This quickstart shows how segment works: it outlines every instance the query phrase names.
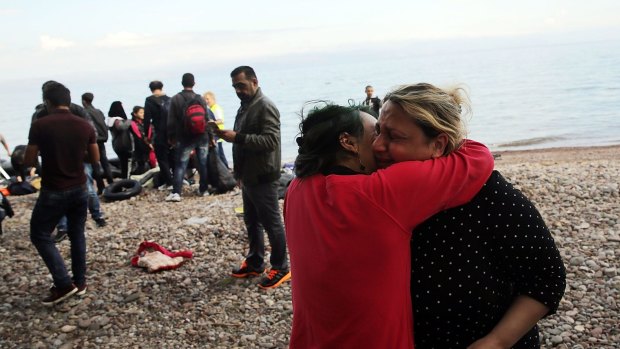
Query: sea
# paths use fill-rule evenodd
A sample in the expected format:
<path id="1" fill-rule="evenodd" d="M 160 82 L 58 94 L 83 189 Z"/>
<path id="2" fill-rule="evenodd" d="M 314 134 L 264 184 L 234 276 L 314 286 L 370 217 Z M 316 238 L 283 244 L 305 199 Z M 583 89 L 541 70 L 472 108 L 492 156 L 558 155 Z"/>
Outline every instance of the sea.
<path id="1" fill-rule="evenodd" d="M 364 97 L 365 85 L 373 85 L 379 98 L 395 86 L 408 83 L 427 82 L 442 87 L 461 84 L 468 90 L 473 112 L 465 118 L 469 137 L 485 143 L 494 151 L 565 147 L 581 147 L 620 144 L 620 40 L 588 40 L 570 41 L 507 39 L 489 40 L 450 40 L 439 42 L 388 43 L 341 52 L 315 52 L 252 60 L 245 63 L 255 68 L 263 92 L 275 102 L 281 114 L 282 150 L 283 161 L 293 161 L 297 153 L 296 138 L 301 117 L 311 106 L 308 101 L 322 100 L 342 104 L 359 103 Z M 195 92 L 213 91 L 224 111 L 226 127 L 232 127 L 239 102 L 231 86 L 229 73 L 237 64 L 208 65 L 197 62 L 191 65 L 150 68 L 147 62 L 141 71 L 98 72 L 94 67 L 92 74 L 56 76 L 53 71 L 44 77 L 19 80 L 0 80 L 0 131 L 12 147 L 27 143 L 29 126 L 34 107 L 41 102 L 41 83 L 50 79 L 62 82 L 71 90 L 73 100 L 79 104 L 81 94 L 88 91 L 95 94 L 94 105 L 106 114 L 112 101 L 122 101 L 128 116 L 135 105 L 143 105 L 145 97 L 149 95 L 148 82 L 157 79 L 163 81 L 166 94 L 171 95 L 181 91 L 181 74 L 190 71 L 196 76 Z M 231 159 L 231 147 L 226 143 L 225 151 Z M 5 150 L 0 148 L 0 158 L 6 158 Z M 107 150 L 114 156 L 109 141 Z"/>

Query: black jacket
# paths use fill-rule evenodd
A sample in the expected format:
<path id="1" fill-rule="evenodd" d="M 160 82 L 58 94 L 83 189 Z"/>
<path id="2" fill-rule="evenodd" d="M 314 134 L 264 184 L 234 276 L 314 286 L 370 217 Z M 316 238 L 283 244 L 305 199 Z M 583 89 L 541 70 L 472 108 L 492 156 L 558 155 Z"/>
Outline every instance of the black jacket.
<path id="1" fill-rule="evenodd" d="M 90 117 L 83 107 L 73 103 L 70 103 L 70 109 L 71 113 L 84 119 L 91 122 Z M 35 111 L 32 117 L 31 123 L 41 118 L 50 114 L 45 105 L 44 104 L 40 104 L 35 107 Z"/>
<path id="2" fill-rule="evenodd" d="M 84 108 L 88 114 L 94 125 L 97 133 L 97 142 L 107 142 L 108 138 L 108 126 L 107 128 L 105 117 L 102 111 L 90 105 Z"/>
<path id="3" fill-rule="evenodd" d="M 171 103 L 171 98 L 166 95 L 156 96 L 152 95 L 146 98 L 144 106 L 144 124 L 146 130 L 151 125 L 153 125 L 154 137 L 155 142 L 167 143 L 167 123 L 168 113 Z"/>
<path id="4" fill-rule="evenodd" d="M 371 97 L 373 98 L 367 98 L 361 103 L 364 105 L 370 107 L 372 111 L 376 113 L 375 117 L 378 117 L 382 104 L 382 102 L 380 98 L 376 97 Z"/>
<path id="5" fill-rule="evenodd" d="M 262 89 L 258 88 L 256 94 L 250 101 L 242 102 L 235 120 L 234 129 L 237 133 L 233 145 L 234 174 L 236 179 L 241 179 L 246 185 L 253 185 L 272 182 L 280 178 L 281 152 L 280 113 L 274 103 L 262 93 Z"/>

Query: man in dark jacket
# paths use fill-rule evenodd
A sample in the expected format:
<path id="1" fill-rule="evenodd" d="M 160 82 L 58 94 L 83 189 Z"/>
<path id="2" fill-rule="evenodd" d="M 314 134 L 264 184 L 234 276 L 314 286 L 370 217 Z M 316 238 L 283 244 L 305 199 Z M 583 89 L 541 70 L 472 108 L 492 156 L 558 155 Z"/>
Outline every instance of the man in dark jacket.
<path id="1" fill-rule="evenodd" d="M 97 189 L 99 196 L 105 187 L 103 179 L 105 177 L 109 186 L 113 182 L 113 178 L 107 156 L 105 144 L 108 139 L 108 129 L 104 115 L 102 111 L 94 107 L 92 104 L 94 97 L 93 93 L 87 92 L 82 95 L 82 104 L 87 114 L 88 114 L 94 125 L 97 133 L 97 144 L 99 149 L 100 161 L 103 172 L 103 176 L 97 176 L 95 179 L 97 183 Z"/>
<path id="2" fill-rule="evenodd" d="M 153 125 L 154 133 L 153 139 L 154 149 L 157 159 L 158 165 L 160 169 L 158 182 L 159 188 L 163 190 L 172 186 L 172 174 L 170 164 L 170 159 L 174 157 L 172 149 L 168 143 L 167 126 L 168 111 L 171 103 L 171 98 L 163 93 L 163 83 L 160 81 L 152 81 L 149 85 L 152 95 L 146 98 L 144 106 L 144 119 L 145 129 L 148 129 L 151 124 Z"/>
<path id="3" fill-rule="evenodd" d="M 261 274 L 265 271 L 264 260 L 264 248 L 263 227 L 267 233 L 271 247 L 271 269 L 258 285 L 265 289 L 277 287 L 291 277 L 287 258 L 285 234 L 279 207 L 277 190 L 281 164 L 281 141 L 279 112 L 273 102 L 262 93 L 254 70 L 248 66 L 241 66 L 231 72 L 232 83 L 236 93 L 241 101 L 241 105 L 237 113 L 233 130 L 220 130 L 216 132 L 223 140 L 233 143 L 234 176 L 239 181 L 242 191 L 244 217 L 249 239 L 249 251 L 245 260 L 240 267 L 233 270 L 232 276 L 242 278 Z"/>
<path id="4" fill-rule="evenodd" d="M 209 195 L 208 191 L 207 162 L 208 148 L 213 139 L 205 126 L 203 133 L 196 134 L 188 128 L 186 120 L 186 108 L 189 102 L 194 99 L 198 101 L 198 105 L 203 108 L 200 112 L 204 114 L 204 120 L 205 124 L 210 119 L 215 120 L 212 113 L 201 96 L 193 91 L 195 80 L 193 74 L 187 73 L 182 76 L 182 82 L 183 90 L 174 96 L 171 101 L 170 109 L 168 115 L 168 124 L 167 131 L 169 144 L 176 146 L 176 151 L 173 182 L 173 190 L 171 194 L 166 197 L 165 201 L 176 202 L 181 201 L 182 186 L 184 174 L 188 164 L 191 152 L 195 149 L 199 175 L 200 178 L 199 183 L 198 195 L 203 196 Z"/>
<path id="5" fill-rule="evenodd" d="M 374 91 L 374 90 L 373 86 L 369 85 L 365 87 L 366 98 L 365 99 L 362 103 L 362 105 L 370 107 L 373 112 L 375 113 L 374 117 L 379 117 L 380 110 L 382 105 L 381 99 L 378 97 L 373 97 Z"/>

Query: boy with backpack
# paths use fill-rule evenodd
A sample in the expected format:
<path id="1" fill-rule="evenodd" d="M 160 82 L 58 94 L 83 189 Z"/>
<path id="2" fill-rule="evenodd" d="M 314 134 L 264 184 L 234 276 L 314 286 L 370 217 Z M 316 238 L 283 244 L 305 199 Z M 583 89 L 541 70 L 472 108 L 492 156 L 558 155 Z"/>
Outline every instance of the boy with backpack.
<path id="1" fill-rule="evenodd" d="M 188 164 L 191 152 L 195 149 L 199 175 L 199 184 L 198 195 L 203 196 L 208 195 L 207 157 L 209 145 L 213 142 L 213 136 L 207 127 L 207 121 L 215 119 L 204 99 L 193 91 L 195 80 L 193 74 L 185 73 L 182 78 L 183 90 L 174 96 L 172 98 L 168 115 L 168 142 L 176 148 L 173 181 L 173 189 L 171 194 L 164 199 L 169 202 L 177 202 L 181 201 L 183 177 Z"/>

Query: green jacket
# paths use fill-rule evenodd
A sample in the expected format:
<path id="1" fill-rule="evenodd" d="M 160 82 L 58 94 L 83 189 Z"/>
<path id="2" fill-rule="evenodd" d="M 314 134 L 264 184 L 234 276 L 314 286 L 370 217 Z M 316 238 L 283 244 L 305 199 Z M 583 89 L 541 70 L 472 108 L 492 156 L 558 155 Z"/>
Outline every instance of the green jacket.
<path id="1" fill-rule="evenodd" d="M 254 97 L 249 102 L 242 102 L 235 119 L 234 128 L 236 134 L 233 144 L 234 175 L 236 179 L 241 180 L 246 185 L 253 185 L 275 181 L 280 178 L 281 152 L 280 114 L 274 103 L 264 95 L 259 87 Z"/>

